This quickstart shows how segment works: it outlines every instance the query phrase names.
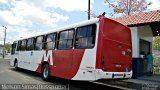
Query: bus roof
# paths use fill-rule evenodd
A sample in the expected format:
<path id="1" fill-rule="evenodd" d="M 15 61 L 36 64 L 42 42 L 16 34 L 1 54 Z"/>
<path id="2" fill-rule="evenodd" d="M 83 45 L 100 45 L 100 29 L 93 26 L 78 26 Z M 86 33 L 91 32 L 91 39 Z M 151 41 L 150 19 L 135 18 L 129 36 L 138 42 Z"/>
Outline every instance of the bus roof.
<path id="1" fill-rule="evenodd" d="M 35 36 L 26 37 L 19 39 L 18 39 L 14 41 L 22 40 L 34 37 L 44 35 L 51 33 L 57 32 L 65 30 L 74 28 L 79 27 L 85 25 L 94 24 L 92 23 L 97 23 L 99 20 L 99 18 L 95 18 L 93 19 L 84 21 L 73 24 L 66 26 L 60 28 L 54 29 L 50 31 L 39 34 L 33 35 Z"/>

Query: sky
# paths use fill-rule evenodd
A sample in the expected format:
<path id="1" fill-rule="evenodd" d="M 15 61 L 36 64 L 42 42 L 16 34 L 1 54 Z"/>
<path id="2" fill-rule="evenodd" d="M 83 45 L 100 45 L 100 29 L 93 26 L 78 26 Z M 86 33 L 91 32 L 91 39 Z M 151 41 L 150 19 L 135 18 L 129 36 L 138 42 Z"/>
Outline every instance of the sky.
<path id="1" fill-rule="evenodd" d="M 14 40 L 22 38 L 31 36 L 36 34 L 45 32 L 53 30 L 56 28 L 59 28 L 68 25 L 76 23 L 82 21 L 87 20 L 88 16 L 87 17 L 88 4 L 88 0 L 0 0 L 0 44 L 3 44 L 4 36 L 4 28 L 1 26 L 6 26 L 7 28 L 7 32 L 6 43 L 13 43 Z M 103 12 L 107 12 L 106 17 L 107 17 L 111 16 L 108 14 L 112 11 L 111 10 L 104 2 L 104 0 L 91 0 L 91 11 L 97 16 L 103 13 Z M 148 11 L 160 9 L 160 0 L 147 0 L 147 2 L 152 2 L 152 5 L 149 6 Z"/>

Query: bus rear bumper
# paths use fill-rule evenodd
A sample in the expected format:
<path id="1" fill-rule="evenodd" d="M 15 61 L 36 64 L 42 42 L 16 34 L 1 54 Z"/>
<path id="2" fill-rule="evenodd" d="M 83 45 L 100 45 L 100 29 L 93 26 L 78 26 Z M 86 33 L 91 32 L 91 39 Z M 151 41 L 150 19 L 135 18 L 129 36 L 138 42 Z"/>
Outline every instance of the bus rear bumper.
<path id="1" fill-rule="evenodd" d="M 96 80 L 101 79 L 128 79 L 132 77 L 132 72 L 133 74 L 132 70 L 129 72 L 105 72 L 100 69 L 96 69 Z"/>

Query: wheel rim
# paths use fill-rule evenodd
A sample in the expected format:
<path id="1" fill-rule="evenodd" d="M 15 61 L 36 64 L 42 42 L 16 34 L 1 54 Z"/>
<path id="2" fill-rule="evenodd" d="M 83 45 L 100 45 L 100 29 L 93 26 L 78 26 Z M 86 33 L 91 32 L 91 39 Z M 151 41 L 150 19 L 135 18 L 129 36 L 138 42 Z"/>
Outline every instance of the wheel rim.
<path id="1" fill-rule="evenodd" d="M 45 79 L 46 78 L 48 77 L 48 69 L 45 67 L 43 71 L 43 75 Z"/>

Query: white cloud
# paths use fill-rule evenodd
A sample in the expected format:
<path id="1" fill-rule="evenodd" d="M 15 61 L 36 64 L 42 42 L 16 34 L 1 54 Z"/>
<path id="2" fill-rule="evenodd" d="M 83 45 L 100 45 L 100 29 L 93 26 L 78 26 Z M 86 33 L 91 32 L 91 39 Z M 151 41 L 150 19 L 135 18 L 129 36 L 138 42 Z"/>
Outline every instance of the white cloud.
<path id="1" fill-rule="evenodd" d="M 28 37 L 42 33 L 44 32 L 42 31 L 37 31 L 39 32 L 32 30 L 32 31 L 27 29 L 27 28 L 16 26 L 8 26 L 7 29 L 7 35 L 6 39 L 7 39 L 6 43 L 10 42 L 11 43 L 15 40 L 22 38 Z M 1 34 L 0 39 L 0 43 L 3 44 L 4 34 L 4 32 L 0 32 L 0 36 Z M 11 32 L 13 33 L 10 33 Z"/>
<path id="2" fill-rule="evenodd" d="M 7 3 L 9 1 L 5 0 L 0 0 L 0 3 Z"/>
<path id="3" fill-rule="evenodd" d="M 55 26 L 52 24 L 55 24 L 60 21 L 66 21 L 70 18 L 68 16 L 62 15 L 57 13 L 53 11 L 52 13 L 47 11 L 46 10 L 47 7 L 58 8 L 59 8 L 66 11 L 86 11 L 88 7 L 88 0 L 58 0 L 60 1 L 55 0 L 0 0 L 1 3 L 13 4 L 12 5 L 14 6 L 9 9 L 12 11 L 0 11 L 0 18 L 2 23 L 6 25 L 19 25 L 23 26 L 26 25 L 30 25 L 34 23 L 39 23 L 51 26 Z M 91 3 L 94 3 L 94 0 L 91 0 Z M 52 17 L 52 18 L 50 17 L 51 15 Z M 8 1 L 8 3 L 6 2 Z M 11 6 L 10 4 L 9 6 Z"/>
<path id="4" fill-rule="evenodd" d="M 160 9 L 160 0 L 145 0 L 149 3 L 149 2 L 153 2 L 152 3 L 148 8 L 150 10 L 155 10 Z"/>
<path id="5" fill-rule="evenodd" d="M 0 11 L 0 20 L 1 24 L 8 25 L 16 25 L 22 23 L 24 20 L 21 19 L 23 18 L 15 17 L 13 13 L 9 11 Z"/>
<path id="6" fill-rule="evenodd" d="M 62 14 L 55 12 L 55 8 L 56 10 L 57 8 L 63 10 L 67 12 L 80 11 L 87 11 L 88 7 L 88 0 L 0 0 L 0 4 L 4 4 L 3 8 L 5 5 L 6 10 L 1 10 L 1 8 L 0 9 L 0 24 L 7 26 L 7 34 L 10 34 L 14 32 L 17 34 L 13 35 L 7 36 L 7 42 L 12 42 L 13 40 L 18 39 L 21 37 L 31 36 L 41 32 L 45 30 L 44 29 L 44 27 L 46 32 L 52 28 L 53 28 L 57 27 L 57 23 L 67 21 L 69 18 L 70 17 L 66 15 L 62 15 L 64 14 L 62 11 Z M 0 42 L 2 45 L 3 36 L 4 38 L 3 32 L 0 31 Z M 94 1 L 95 0 L 91 0 L 91 2 L 93 5 Z M 52 8 L 52 10 L 48 10 L 48 8 Z M 41 26 L 34 26 L 35 24 Z M 39 31 L 35 30 L 38 29 Z M 91 6 L 92 9 L 92 5 Z M 43 28 L 41 28 L 42 26 Z M 35 28 L 32 28 L 33 27 Z M 50 29 L 47 29 L 48 28 Z"/>
<path id="7" fill-rule="evenodd" d="M 47 5 L 52 6 L 56 8 L 61 8 L 62 10 L 69 11 L 80 11 L 78 10 L 82 11 L 86 11 L 88 7 L 88 0 L 45 0 Z"/>
<path id="8" fill-rule="evenodd" d="M 54 14 L 53 12 L 51 16 L 53 17 L 57 17 L 53 19 L 53 22 L 57 22 L 61 20 L 67 21 L 69 18 L 70 17 L 64 17 L 64 16 L 59 14 L 55 12 Z"/>
<path id="9" fill-rule="evenodd" d="M 88 0 L 42 0 L 44 1 L 40 0 L 26 0 L 27 2 L 28 3 L 29 3 L 38 7 L 48 7 L 59 8 L 63 10 L 71 12 L 69 11 L 86 11 L 88 8 Z M 91 0 L 91 3 L 94 3 L 94 0 Z"/>
<path id="10" fill-rule="evenodd" d="M 11 9 L 13 10 L 11 11 L 15 12 L 17 17 L 24 17 L 22 18 L 29 22 L 31 21 L 33 23 L 38 23 L 51 26 L 54 24 L 55 24 L 61 20 L 63 21 L 63 19 L 65 19 L 64 22 L 67 18 L 68 20 L 68 17 L 63 15 L 57 14 L 57 17 L 51 18 L 50 15 L 51 17 L 51 12 L 50 12 L 46 11 L 45 10 L 45 9 L 37 7 L 33 5 L 30 5 L 30 3 L 28 3 L 25 1 L 20 1 L 16 2 L 16 7 Z M 57 18 L 59 19 L 55 21 L 56 18 Z M 53 13 L 54 13 L 56 12 L 52 12 Z M 62 18 L 59 18 L 60 17 Z"/>

